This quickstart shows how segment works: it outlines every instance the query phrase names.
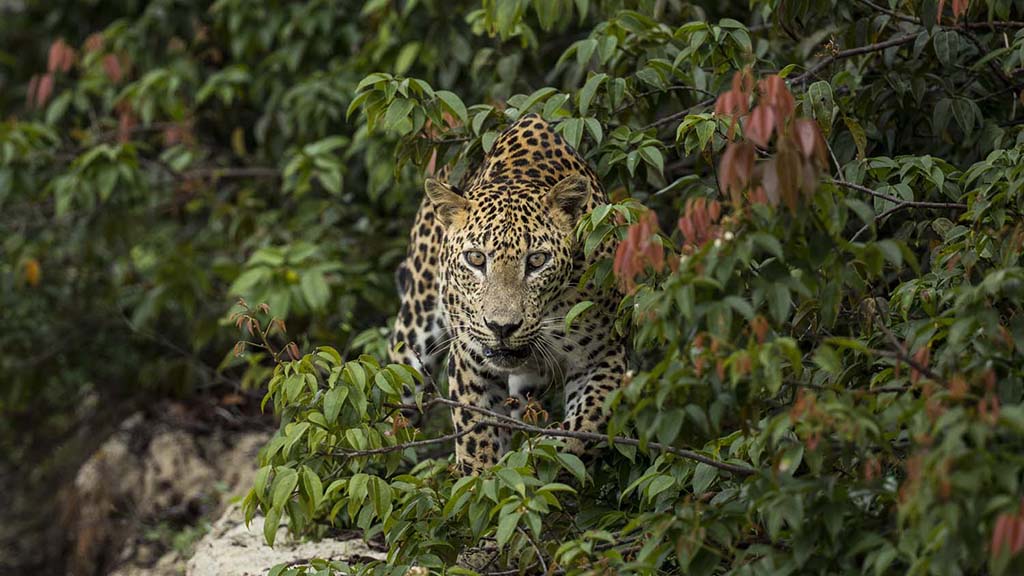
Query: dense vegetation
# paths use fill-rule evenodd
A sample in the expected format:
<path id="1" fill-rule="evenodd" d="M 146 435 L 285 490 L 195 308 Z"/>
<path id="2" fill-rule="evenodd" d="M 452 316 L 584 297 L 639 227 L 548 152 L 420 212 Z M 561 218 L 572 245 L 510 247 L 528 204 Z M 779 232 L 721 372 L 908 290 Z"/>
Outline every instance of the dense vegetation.
<path id="1" fill-rule="evenodd" d="M 1014 573 L 1024 569 L 1024 161 L 1020 112 L 1024 92 L 1024 1 L 1018 0 L 483 0 L 260 1 L 102 0 L 95 2 L 29 2 L 5 15 L 9 33 L 0 38 L 0 243 L 0 303 L 5 329 L 0 337 L 0 446 L 14 463 L 55 459 L 49 446 L 89 419 L 94 406 L 125 398 L 218 394 L 269 387 L 266 402 L 282 420 L 245 505 L 312 537 L 355 526 L 387 541 L 390 563 L 360 566 L 371 573 L 404 574 L 409 565 L 448 571 L 473 546 L 498 554 L 484 569 L 558 573 Z M 589 249 L 611 234 L 622 240 L 615 260 L 597 265 L 591 278 L 625 287 L 619 329 L 633 334 L 633 372 L 610 402 L 612 441 L 584 460 L 559 452 L 559 439 L 536 433 L 558 419 L 557 401 L 520 426 L 522 443 L 501 465 L 477 477 L 460 477 L 450 469 L 443 377 L 385 364 L 386 327 L 397 306 L 392 278 L 426 174 L 449 164 L 457 175 L 470 167 L 509 122 L 528 111 L 542 114 L 595 165 L 616 203 L 582 219 L 579 242 Z M 397 405 L 418 379 L 425 415 L 412 426 Z"/>

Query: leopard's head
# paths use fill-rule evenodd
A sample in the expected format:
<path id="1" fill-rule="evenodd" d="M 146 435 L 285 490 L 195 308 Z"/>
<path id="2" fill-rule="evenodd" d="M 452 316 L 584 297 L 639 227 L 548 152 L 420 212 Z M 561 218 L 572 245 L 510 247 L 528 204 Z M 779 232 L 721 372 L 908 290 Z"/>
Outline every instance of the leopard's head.
<path id="1" fill-rule="evenodd" d="M 577 250 L 574 227 L 592 196 L 591 178 L 577 171 L 549 185 L 543 180 L 519 181 L 514 178 L 492 178 L 478 181 L 464 192 L 437 180 L 428 180 L 425 189 L 445 230 L 441 269 L 445 307 L 460 345 L 468 346 L 490 366 L 499 371 L 511 372 L 524 365 L 531 355 L 544 347 L 545 331 L 556 327 L 561 320 L 551 317 L 553 304 L 575 287 L 570 284 Z"/>

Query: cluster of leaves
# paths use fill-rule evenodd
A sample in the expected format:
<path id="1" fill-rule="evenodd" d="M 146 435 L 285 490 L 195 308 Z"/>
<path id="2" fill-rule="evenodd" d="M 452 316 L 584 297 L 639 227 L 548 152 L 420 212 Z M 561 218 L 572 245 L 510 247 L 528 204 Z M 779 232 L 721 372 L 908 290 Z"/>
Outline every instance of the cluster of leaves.
<path id="1" fill-rule="evenodd" d="M 1024 436 L 1024 162 L 1019 114 L 1024 58 L 1024 3 L 1017 0 L 725 0 L 455 0 L 257 2 L 158 0 L 138 9 L 132 1 L 26 3 L 12 14 L 12 35 L 1 39 L 0 80 L 0 105 L 9 111 L 0 127 L 0 304 L 7 329 L 0 338 L 0 445 L 30 455 L 37 444 L 17 441 L 17 423 L 43 413 L 50 439 L 71 428 L 85 399 L 118 397 L 145 381 L 153 394 L 232 389 L 271 380 L 266 398 L 282 421 L 244 508 L 314 538 L 353 526 L 388 544 L 388 562 L 349 567 L 317 562 L 315 571 L 464 571 L 473 549 L 498 559 L 480 570 L 564 573 L 1010 573 L 1024 569 L 1021 506 Z M 540 409 L 524 424 L 488 421 L 521 432 L 518 448 L 481 476 L 461 477 L 448 468 L 447 404 L 427 374 L 420 429 L 410 425 L 401 392 L 416 387 L 420 376 L 404 367 L 383 365 L 385 325 L 395 306 L 390 274 L 404 247 L 423 172 L 449 165 L 456 179 L 488 150 L 504 127 L 528 111 L 541 114 L 596 167 L 615 203 L 585 216 L 577 231 L 586 251 L 613 235 L 621 240 L 617 259 L 597 264 L 587 278 L 627 287 L 618 328 L 632 333 L 634 371 L 610 401 L 609 441 L 587 465 L 559 450 L 559 440 L 536 433 L 547 424 Z M 230 353 L 231 295 L 270 306 L 241 316 L 246 343 Z M 270 315 L 287 322 L 296 343 L 277 351 Z"/>

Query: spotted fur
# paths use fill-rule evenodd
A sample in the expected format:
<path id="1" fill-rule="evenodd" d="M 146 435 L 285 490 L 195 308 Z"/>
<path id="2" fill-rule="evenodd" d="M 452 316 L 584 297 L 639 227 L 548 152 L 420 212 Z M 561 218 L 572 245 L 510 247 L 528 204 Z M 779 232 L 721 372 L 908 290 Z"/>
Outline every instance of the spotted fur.
<path id="1" fill-rule="evenodd" d="M 603 401 L 620 383 L 625 367 L 625 346 L 612 327 L 619 294 L 579 283 L 589 263 L 575 237 L 574 226 L 582 214 L 607 201 L 602 185 L 583 159 L 537 115 L 526 115 L 497 138 L 492 151 L 460 189 L 435 179 L 425 182 L 425 196 L 411 232 L 409 253 L 397 273 L 402 299 L 392 341 L 392 360 L 433 371 L 447 352 L 450 396 L 456 401 L 519 417 L 528 397 L 538 395 L 554 379 L 564 381 L 565 429 L 595 432 L 604 422 Z M 470 471 L 494 464 L 508 448 L 509 433 L 491 427 L 481 427 L 457 438 L 456 460 Z M 567 335 L 563 318 L 574 305 L 586 299 L 596 302 Z M 455 407 L 452 420 L 457 433 L 472 427 L 481 415 Z M 583 445 L 575 441 L 569 448 L 580 452 Z"/>

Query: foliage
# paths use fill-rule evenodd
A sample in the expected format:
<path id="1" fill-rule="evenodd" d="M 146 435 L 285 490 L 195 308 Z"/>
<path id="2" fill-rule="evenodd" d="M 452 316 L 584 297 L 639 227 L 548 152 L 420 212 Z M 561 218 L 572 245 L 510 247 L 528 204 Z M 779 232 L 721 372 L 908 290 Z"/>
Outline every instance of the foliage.
<path id="1" fill-rule="evenodd" d="M 410 566 L 454 573 L 461 553 L 476 546 L 500 551 L 490 569 L 577 573 L 1014 573 L 1021 570 L 1024 325 L 1024 153 L 1018 111 L 1024 53 L 1024 3 L 1014 0 L 771 0 L 700 2 L 649 0 L 281 2 L 221 0 L 210 6 L 164 0 L 137 11 L 132 2 L 103 4 L 116 21 L 81 15 L 76 3 L 57 4 L 47 22 L 55 46 L 4 65 L 0 100 L 16 114 L 0 126 L 0 200 L 5 230 L 1 306 L 13 314 L 1 343 L 5 413 L 45 404 L 57 416 L 89 390 L 138 375 L 162 389 L 270 381 L 266 401 L 282 419 L 244 508 L 313 538 L 352 526 L 388 543 L 388 562 L 353 567 L 369 573 L 404 574 Z M 585 216 L 578 229 L 584 250 L 612 234 L 621 240 L 616 260 L 598 264 L 589 277 L 628 288 L 618 327 L 633 334 L 634 371 L 609 403 L 611 442 L 583 461 L 561 451 L 540 407 L 520 426 L 494 417 L 487 424 L 521 430 L 519 448 L 481 476 L 460 477 L 449 468 L 443 381 L 381 362 L 384 324 L 394 309 L 390 273 L 401 253 L 423 174 L 448 164 L 456 177 L 488 150 L 504 126 L 526 112 L 541 113 L 594 164 L 616 203 Z M 418 385 L 425 415 L 414 427 L 401 393 Z M 229 356 L 226 325 L 239 319 L 246 344 Z M 225 310 L 229 295 L 269 304 L 269 310 Z M 115 346 L 118 362 L 101 365 L 84 359 Z M 14 370 L 26 361 L 51 364 L 56 371 Z M 277 349 L 284 322 L 295 345 Z M 43 9 L 29 4 L 24 21 Z"/>

